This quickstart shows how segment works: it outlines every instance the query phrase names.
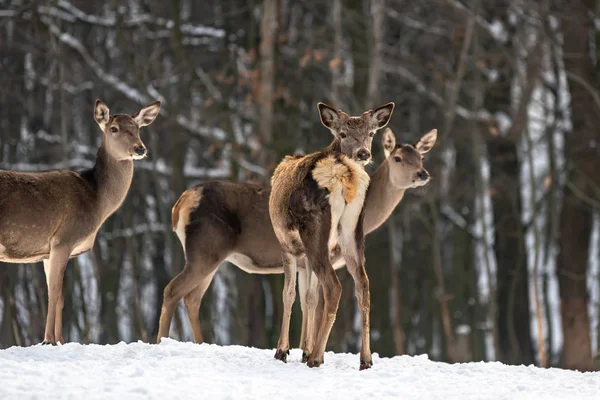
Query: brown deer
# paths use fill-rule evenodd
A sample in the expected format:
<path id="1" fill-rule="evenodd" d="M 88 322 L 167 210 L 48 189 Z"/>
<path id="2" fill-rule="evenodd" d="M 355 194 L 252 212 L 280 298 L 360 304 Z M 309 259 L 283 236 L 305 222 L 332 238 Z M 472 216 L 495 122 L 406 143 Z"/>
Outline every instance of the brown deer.
<path id="1" fill-rule="evenodd" d="M 437 138 L 437 130 L 432 130 L 421 137 L 414 145 L 408 144 L 402 144 L 396 145 L 396 138 L 388 127 L 384 132 L 382 137 L 385 159 L 380 165 L 371 180 L 364 206 L 364 234 L 366 235 L 379 227 L 388 219 L 392 212 L 404 196 L 406 190 L 426 185 L 430 179 L 430 175 L 423 167 L 423 154 L 429 152 L 434 145 Z M 321 319 L 323 303 L 319 303 L 320 295 L 317 277 L 306 268 L 298 273 L 298 283 L 302 315 L 302 325 L 300 347 L 303 351 L 302 361 L 305 363 L 314 346 L 314 338 L 317 334 L 318 327 L 313 322 Z M 338 248 L 332 256 L 333 269 L 342 268 L 345 264 Z"/>
<path id="2" fill-rule="evenodd" d="M 251 184 L 211 181 L 196 186 L 185 191 L 178 200 L 172 210 L 173 229 L 177 234 L 186 255 L 185 277 L 175 277 L 166 289 L 157 340 L 168 336 L 174 307 L 183 296 L 196 343 L 202 343 L 203 339 L 199 316 L 201 301 L 217 270 L 225 260 L 248 273 L 265 274 L 283 274 L 280 246 L 273 230 L 268 211 L 268 201 L 270 189 Z M 434 146 L 437 131 L 433 130 L 425 135 L 414 145 L 396 145 L 396 138 L 388 127 L 382 137 L 385 159 L 379 166 L 371 180 L 365 204 L 364 231 L 367 235 L 384 223 L 403 197 L 406 189 L 421 186 L 428 182 L 428 173 L 423 168 L 421 158 L 406 148 L 418 148 L 423 155 Z M 300 271 L 298 285 L 303 316 L 300 346 L 305 352 L 313 348 L 307 349 L 308 331 L 306 315 L 317 306 L 319 294 L 314 286 L 308 297 L 307 277 Z M 343 267 L 345 263 L 338 250 L 332 260 L 335 269 Z M 298 268 L 304 269 L 304 259 L 298 263 Z M 190 286 L 180 289 L 181 284 Z"/>
<path id="3" fill-rule="evenodd" d="M 269 212 L 274 231 L 281 246 L 284 276 L 282 327 L 275 357 L 285 359 L 289 351 L 289 325 L 295 294 L 297 258 L 306 257 L 306 268 L 315 273 L 322 288 L 324 299 L 324 311 L 314 349 L 308 356 L 308 367 L 317 367 L 321 365 L 328 338 L 335 319 L 341 295 L 341 285 L 331 263 L 330 255 L 339 247 L 347 267 L 355 282 L 355 290 L 362 318 L 362 343 L 359 369 L 371 368 L 372 362 L 369 334 L 370 295 L 368 278 L 364 266 L 363 207 L 370 179 L 363 167 L 371 160 L 371 144 L 374 133 L 388 123 L 394 108 L 393 102 L 364 113 L 359 117 L 353 117 L 320 103 L 319 110 L 322 122 L 334 136 L 333 143 L 324 150 L 303 156 L 287 156 L 276 168 L 271 180 L 272 189 L 269 199 Z"/>
<path id="4" fill-rule="evenodd" d="M 98 151 L 95 165 L 92 169 L 79 173 L 67 170 L 58 170 L 30 173 L 0 170 L 0 261 L 12 263 L 31 263 L 43 261 L 48 289 L 48 308 L 43 344 L 64 343 L 62 328 L 62 310 L 64 302 L 63 285 L 63 275 L 69 259 L 88 251 L 92 248 L 96 235 L 103 222 L 118 209 L 125 199 L 133 178 L 133 160 L 143 159 L 147 151 L 140 137 L 140 128 L 153 122 L 160 110 L 160 102 L 153 103 L 143 108 L 135 115 L 109 115 L 109 109 L 102 101 L 96 100 L 93 116 L 103 132 L 102 144 Z"/>

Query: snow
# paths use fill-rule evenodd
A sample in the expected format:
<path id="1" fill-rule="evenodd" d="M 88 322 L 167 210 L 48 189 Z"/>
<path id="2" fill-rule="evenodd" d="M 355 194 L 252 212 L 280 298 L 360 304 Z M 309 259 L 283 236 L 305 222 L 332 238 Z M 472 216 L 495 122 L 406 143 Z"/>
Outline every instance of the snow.
<path id="1" fill-rule="evenodd" d="M 531 399 L 598 399 L 600 395 L 600 372 L 583 373 L 558 369 L 543 369 L 531 366 L 506 366 L 498 362 L 484 363 L 449 364 L 431 361 L 426 356 L 381 358 L 374 354 L 374 368 L 366 371 L 358 371 L 358 355 L 326 353 L 324 366 L 311 370 L 300 362 L 301 351 L 293 349 L 286 365 L 273 358 L 274 351 L 236 346 L 198 345 L 166 339 L 159 345 L 139 343 L 108 345 L 83 345 L 72 343 L 55 347 L 44 346 L 16 347 L 0 351 L 0 399 L 54 398 L 121 399 L 181 399 L 196 398 L 219 399 L 306 399 L 358 399 Z"/>

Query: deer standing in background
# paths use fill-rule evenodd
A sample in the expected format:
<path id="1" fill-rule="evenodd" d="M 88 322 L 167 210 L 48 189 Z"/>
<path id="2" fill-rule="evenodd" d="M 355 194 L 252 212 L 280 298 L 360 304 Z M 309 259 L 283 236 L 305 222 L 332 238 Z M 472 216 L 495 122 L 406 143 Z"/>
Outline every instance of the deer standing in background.
<path id="1" fill-rule="evenodd" d="M 43 344 L 64 343 L 62 324 L 62 311 L 64 303 L 63 284 L 63 275 L 69 259 L 88 251 L 92 248 L 96 235 L 104 221 L 120 207 L 128 192 L 133 176 L 133 160 L 143 159 L 147 150 L 140 137 L 140 128 L 153 122 L 160 110 L 160 101 L 150 104 L 134 115 L 109 115 L 109 109 L 102 101 L 96 100 L 93 116 L 103 132 L 102 144 L 98 151 L 95 165 L 92 169 L 79 173 L 68 170 L 58 170 L 30 173 L 0 170 L 0 261 L 11 263 L 31 263 L 43 261 L 48 289 L 48 308 Z"/>
<path id="2" fill-rule="evenodd" d="M 366 112 L 359 117 L 352 117 L 319 102 L 319 112 L 323 125 L 329 129 L 335 138 L 325 150 L 302 156 L 287 156 L 276 168 L 271 180 L 272 189 L 269 199 L 269 212 L 274 231 L 281 246 L 284 275 L 282 327 L 275 357 L 285 359 L 289 351 L 289 325 L 295 294 L 297 258 L 306 257 L 306 268 L 314 273 L 323 289 L 324 311 L 314 349 L 308 356 L 307 363 L 309 367 L 317 367 L 322 364 L 327 341 L 335 319 L 341 295 L 341 284 L 329 258 L 338 246 L 355 284 L 356 294 L 362 319 L 362 342 L 360 358 L 360 370 L 370 368 L 372 364 L 370 345 L 370 300 L 369 283 L 364 264 L 363 207 L 370 179 L 363 167 L 371 160 L 372 138 L 377 130 L 384 127 L 390 120 L 394 107 L 393 102 Z"/>

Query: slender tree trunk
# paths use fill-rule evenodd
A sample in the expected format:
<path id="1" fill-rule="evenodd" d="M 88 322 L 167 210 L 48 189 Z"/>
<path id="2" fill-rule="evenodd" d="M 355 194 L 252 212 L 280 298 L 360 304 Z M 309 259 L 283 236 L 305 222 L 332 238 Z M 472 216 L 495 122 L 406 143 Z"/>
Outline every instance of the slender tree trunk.
<path id="1" fill-rule="evenodd" d="M 541 297 L 543 294 L 540 288 L 540 281 L 541 277 L 539 272 L 540 256 L 540 252 L 542 248 L 541 237 L 537 224 L 535 215 L 530 226 L 533 231 L 534 241 L 534 247 L 532 251 L 534 252 L 533 271 L 533 282 L 536 328 L 537 332 L 536 339 L 537 348 L 540 366 L 546 368 L 548 367 L 544 328 L 544 324 Z M 530 204 L 531 210 L 535 210 L 536 204 L 536 197 L 535 177 L 533 155 L 533 150 L 534 142 L 528 129 L 526 133 L 527 151 L 527 159 L 529 171 L 530 193 Z"/>
<path id="2" fill-rule="evenodd" d="M 371 11 L 372 15 L 371 24 L 371 45 L 372 53 L 370 59 L 367 88 L 367 100 L 366 109 L 372 107 L 376 107 L 379 101 L 380 93 L 379 87 L 381 79 L 381 75 L 383 60 L 384 30 L 385 14 L 385 0 L 371 0 Z M 338 2 L 341 0 L 334 0 Z"/>
<path id="3" fill-rule="evenodd" d="M 260 43 L 260 91 L 258 101 L 260 106 L 259 115 L 259 130 L 265 146 L 270 145 L 272 140 L 274 115 L 273 114 L 273 106 L 275 86 L 275 61 L 276 39 L 278 28 L 278 0 L 264 0 L 263 9 L 262 9 L 260 30 L 261 34 Z M 266 153 L 263 160 L 263 165 L 267 165 L 269 161 Z"/>
<path id="4" fill-rule="evenodd" d="M 332 99 L 334 108 L 344 109 L 344 102 L 342 92 L 342 66 L 343 62 L 342 55 L 343 35 L 342 28 L 342 0 L 333 0 L 332 7 L 334 34 L 334 43 L 333 58 L 330 63 L 330 67 L 332 74 Z"/>
<path id="5" fill-rule="evenodd" d="M 592 207 L 584 200 L 584 196 L 594 196 L 594 184 L 598 184 L 599 153 L 596 146 L 590 146 L 599 139 L 598 128 L 600 120 L 597 106 L 592 96 L 585 86 L 572 79 L 568 81 L 571 100 L 572 131 L 565 136 L 565 146 L 567 170 L 566 182 L 560 221 L 559 253 L 557 263 L 557 272 L 561 305 L 561 314 L 563 337 L 563 364 L 565 368 L 581 370 L 593 370 L 593 365 L 591 348 L 590 323 L 588 313 L 587 269 L 593 212 Z M 594 32 L 593 22 L 589 14 L 594 10 L 595 0 L 584 0 L 568 4 L 565 8 L 562 19 L 564 37 L 563 56 L 567 76 L 576 76 L 597 87 L 594 66 L 590 60 L 590 33 Z"/>
<path id="6" fill-rule="evenodd" d="M 492 192 L 495 227 L 495 240 L 494 247 L 497 263 L 497 291 L 498 325 L 500 352 L 498 359 L 504 363 L 515 364 L 530 364 L 534 362 L 534 356 L 530 325 L 531 317 L 528 284 L 527 261 L 521 217 L 522 208 L 520 190 L 520 165 L 517 154 L 517 145 L 507 138 L 497 136 L 488 140 L 488 150 L 490 157 Z"/>
<path id="7" fill-rule="evenodd" d="M 390 299 L 390 311 L 394 342 L 395 346 L 395 354 L 400 355 L 405 354 L 405 344 L 406 338 L 402 327 L 401 308 L 401 297 L 399 279 L 401 260 L 401 255 L 397 248 L 396 242 L 402 238 L 398 239 L 397 228 L 395 222 L 396 217 L 392 214 L 388 221 L 388 232 L 390 251 L 390 274 L 391 278 Z"/>

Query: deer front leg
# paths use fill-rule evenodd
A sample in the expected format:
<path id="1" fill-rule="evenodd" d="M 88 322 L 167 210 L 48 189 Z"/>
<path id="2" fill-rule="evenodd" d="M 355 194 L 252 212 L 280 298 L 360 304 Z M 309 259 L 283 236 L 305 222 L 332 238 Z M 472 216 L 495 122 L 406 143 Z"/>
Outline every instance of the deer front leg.
<path id="1" fill-rule="evenodd" d="M 283 255 L 284 282 L 283 295 L 283 316 L 281 330 L 276 352 L 275 354 L 275 358 L 286 362 L 290 347 L 289 340 L 289 332 L 292 308 L 296 294 L 296 257 L 284 252 Z"/>
<path id="2" fill-rule="evenodd" d="M 54 345 L 58 342 L 64 343 L 62 332 L 62 311 L 64 303 L 63 282 L 64 274 L 69 258 L 71 252 L 71 248 L 52 248 L 49 259 L 44 261 L 44 267 L 48 289 L 48 308 L 44 339 L 43 344 L 50 344 Z"/>
<path id="3" fill-rule="evenodd" d="M 365 270 L 364 263 L 354 259 L 355 260 L 349 260 L 347 264 L 349 271 L 353 278 L 355 285 L 355 290 L 358 306 L 361 314 L 362 324 L 362 342 L 360 354 L 360 370 L 368 369 L 372 367 L 372 356 L 370 348 L 370 297 L 369 280 Z"/>

